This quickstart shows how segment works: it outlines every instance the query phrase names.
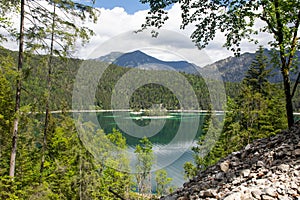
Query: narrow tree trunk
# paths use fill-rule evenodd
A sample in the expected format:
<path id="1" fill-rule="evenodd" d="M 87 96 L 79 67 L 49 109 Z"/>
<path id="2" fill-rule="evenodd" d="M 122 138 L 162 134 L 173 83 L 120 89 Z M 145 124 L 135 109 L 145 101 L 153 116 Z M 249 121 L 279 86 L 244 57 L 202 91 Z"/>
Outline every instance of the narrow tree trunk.
<path id="1" fill-rule="evenodd" d="M 290 81 L 288 71 L 287 69 L 282 69 L 283 80 L 284 84 L 285 97 L 286 103 L 286 111 L 288 122 L 288 127 L 291 128 L 294 123 L 293 111 L 292 98 L 291 92 L 290 89 Z"/>
<path id="2" fill-rule="evenodd" d="M 15 167 L 16 162 L 17 144 L 18 132 L 19 118 L 20 102 L 21 94 L 21 89 L 22 83 L 21 79 L 22 73 L 21 75 L 23 64 L 23 59 L 24 29 L 24 19 L 25 13 L 24 9 L 25 5 L 25 0 L 21 0 L 21 6 L 20 21 L 20 25 L 19 46 L 18 67 L 18 74 L 19 72 L 17 79 L 16 97 L 15 110 L 15 116 L 13 128 L 12 142 L 12 146 L 10 162 L 10 169 L 9 174 L 12 179 L 15 175 Z"/>
<path id="3" fill-rule="evenodd" d="M 285 54 L 284 35 L 284 30 L 282 22 L 283 20 L 280 11 L 279 0 L 274 0 L 275 13 L 277 26 L 277 30 L 275 34 L 278 38 L 278 44 L 280 52 L 281 68 L 283 79 L 284 88 L 286 104 L 286 111 L 289 129 L 294 124 L 293 113 L 292 97 L 291 93 L 289 72 L 292 60 L 291 56 L 287 62 Z M 290 53 L 294 53 L 292 48 Z"/>
<path id="4" fill-rule="evenodd" d="M 53 17 L 52 21 L 51 40 L 50 51 L 50 55 L 48 63 L 48 67 L 47 84 L 47 90 L 45 114 L 44 131 L 43 140 L 42 155 L 40 171 L 42 178 L 42 173 L 44 169 L 45 158 L 45 154 L 47 147 L 47 135 L 49 123 L 49 118 L 50 110 L 49 105 L 50 101 L 51 89 L 51 83 L 52 67 L 52 63 L 54 44 L 54 38 L 55 20 L 56 8 L 56 4 L 54 4 Z"/>
<path id="5" fill-rule="evenodd" d="M 292 127 L 294 123 L 293 110 L 292 100 L 291 87 L 290 79 L 289 74 L 289 67 L 286 62 L 286 58 L 284 54 L 285 52 L 283 48 L 281 47 L 280 51 L 281 65 L 281 71 L 283 79 L 284 90 L 285 94 L 285 98 L 286 112 L 288 123 L 288 127 L 290 128 Z"/>
<path id="6" fill-rule="evenodd" d="M 80 158 L 79 165 L 80 165 L 79 168 L 80 166 L 79 171 L 79 176 L 80 174 L 79 178 L 80 176 L 79 185 L 79 200 L 80 200 L 84 199 L 82 197 L 82 179 L 83 181 L 82 172 L 82 154 L 81 149 L 82 151 L 81 147 L 80 149 L 79 160 Z"/>

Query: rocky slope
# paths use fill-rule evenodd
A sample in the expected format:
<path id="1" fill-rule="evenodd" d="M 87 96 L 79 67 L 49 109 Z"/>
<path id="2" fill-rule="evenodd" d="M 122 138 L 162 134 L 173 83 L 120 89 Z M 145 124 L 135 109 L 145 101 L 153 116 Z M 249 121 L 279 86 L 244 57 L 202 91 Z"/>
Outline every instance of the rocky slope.
<path id="1" fill-rule="evenodd" d="M 229 200 L 258 199 L 267 200 L 278 199 L 282 200 L 295 199 L 300 199 L 300 121 L 293 126 L 290 131 L 285 131 L 272 137 L 255 141 L 250 145 L 246 146 L 243 150 L 231 154 L 227 157 L 221 160 L 215 165 L 200 173 L 196 177 L 185 184 L 175 192 L 160 199 L 171 200 L 176 199 L 180 200 L 197 199 L 220 199 Z"/>

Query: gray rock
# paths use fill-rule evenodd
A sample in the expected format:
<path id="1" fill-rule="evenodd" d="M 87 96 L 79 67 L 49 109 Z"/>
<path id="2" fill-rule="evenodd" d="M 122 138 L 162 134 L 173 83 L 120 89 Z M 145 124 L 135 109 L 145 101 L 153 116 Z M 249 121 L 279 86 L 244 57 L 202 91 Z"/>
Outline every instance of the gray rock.
<path id="1" fill-rule="evenodd" d="M 241 171 L 241 176 L 244 177 L 249 177 L 250 173 L 251 173 L 250 169 L 246 169 Z"/>
<path id="2" fill-rule="evenodd" d="M 300 149 L 296 149 L 295 151 L 294 149 L 294 155 L 298 157 L 300 156 Z"/>
<path id="3" fill-rule="evenodd" d="M 245 148 L 245 151 L 247 151 L 251 149 L 251 144 L 247 144 Z"/>
<path id="4" fill-rule="evenodd" d="M 264 200 L 274 200 L 277 199 L 268 195 L 265 195 L 265 194 L 261 196 L 261 199 Z"/>
<path id="5" fill-rule="evenodd" d="M 220 180 L 224 179 L 224 173 L 222 172 L 220 172 L 216 174 L 216 177 L 215 175 L 216 180 Z"/>
<path id="6" fill-rule="evenodd" d="M 252 196 L 256 199 L 261 199 L 261 193 L 262 195 L 261 191 L 256 189 L 256 190 L 251 191 Z"/>
<path id="7" fill-rule="evenodd" d="M 220 168 L 223 172 L 227 173 L 229 169 L 230 161 L 227 160 L 225 161 L 220 164 Z"/>
<path id="8" fill-rule="evenodd" d="M 278 194 L 274 188 L 269 187 L 264 189 L 264 193 L 272 197 L 277 197 L 278 195 Z"/>
<path id="9" fill-rule="evenodd" d="M 290 166 L 286 164 L 282 164 L 278 166 L 278 169 L 283 172 L 288 172 L 290 168 Z"/>
<path id="10" fill-rule="evenodd" d="M 258 167 L 264 167 L 265 165 L 266 164 L 262 161 L 258 161 L 256 165 Z"/>
<path id="11" fill-rule="evenodd" d="M 234 193 L 233 193 L 225 197 L 224 200 L 241 200 L 241 194 L 238 192 Z"/>

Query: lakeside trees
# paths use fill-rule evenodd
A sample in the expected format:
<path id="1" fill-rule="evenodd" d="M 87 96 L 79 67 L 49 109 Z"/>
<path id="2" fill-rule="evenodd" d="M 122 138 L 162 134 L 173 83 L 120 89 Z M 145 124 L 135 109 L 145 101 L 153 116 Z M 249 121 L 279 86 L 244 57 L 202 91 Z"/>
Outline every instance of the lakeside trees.
<path id="1" fill-rule="evenodd" d="M 263 52 L 263 48 L 259 47 L 258 53 L 251 66 L 247 72 L 239 92 L 234 99 L 228 97 L 227 108 L 227 112 L 225 116 L 225 120 L 223 129 L 219 138 L 209 152 L 207 152 L 207 147 L 203 145 L 205 134 L 199 140 L 197 145 L 193 148 L 196 167 L 191 163 L 186 163 L 185 166 L 186 176 L 190 178 L 198 171 L 216 163 L 220 159 L 235 151 L 239 150 L 256 139 L 265 138 L 275 134 L 284 129 L 287 128 L 287 122 L 282 99 L 283 99 L 282 91 L 277 87 L 273 85 L 268 81 L 267 77 L 271 75 L 270 70 L 266 69 L 267 59 Z M 207 118 L 208 122 L 213 119 Z"/>
<path id="2" fill-rule="evenodd" d="M 251 42 L 258 42 L 252 37 L 259 32 L 267 32 L 271 34 L 274 40 L 268 43 L 279 52 L 275 55 L 279 63 L 272 63 L 280 68 L 283 79 L 283 88 L 285 95 L 285 106 L 289 128 L 294 124 L 292 99 L 294 94 L 290 78 L 290 74 L 295 65 L 296 58 L 295 53 L 300 47 L 299 33 L 300 17 L 300 5 L 298 0 L 266 0 L 246 1 L 242 0 L 224 1 L 210 1 L 206 0 L 192 1 L 168 0 L 164 1 L 152 0 L 141 0 L 142 3 L 149 3 L 151 8 L 146 18 L 146 22 L 142 25 L 142 29 L 149 27 L 154 27 L 161 28 L 168 18 L 168 11 L 164 9 L 175 3 L 179 3 L 182 11 L 181 15 L 182 19 L 182 23 L 181 28 L 185 28 L 189 25 L 195 25 L 196 28 L 191 35 L 191 38 L 200 49 L 205 47 L 215 38 L 218 31 L 224 32 L 226 39 L 224 46 L 238 55 L 241 50 L 241 43 L 244 38 Z M 256 21 L 259 20 L 266 24 L 258 30 L 253 29 Z M 296 81 L 293 88 L 297 87 L 298 81 Z"/>

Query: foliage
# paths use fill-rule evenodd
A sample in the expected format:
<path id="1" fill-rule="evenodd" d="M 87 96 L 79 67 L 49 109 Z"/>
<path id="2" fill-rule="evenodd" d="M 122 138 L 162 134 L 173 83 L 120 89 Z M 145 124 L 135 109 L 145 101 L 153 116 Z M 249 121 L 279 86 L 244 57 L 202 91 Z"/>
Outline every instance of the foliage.
<path id="1" fill-rule="evenodd" d="M 167 171 L 163 169 L 159 170 L 158 169 L 155 173 L 156 189 L 157 195 L 160 196 L 164 195 L 167 191 L 167 186 L 171 183 L 172 179 L 173 178 L 168 178 L 167 175 Z"/>
<path id="2" fill-rule="evenodd" d="M 73 1 L 49 0 L 45 6 L 38 1 L 27 1 L 26 5 L 28 9 L 25 14 L 29 23 L 26 24 L 24 37 L 26 38 L 25 45 L 28 50 L 32 52 L 42 52 L 51 55 L 63 56 L 69 55 L 70 52 L 77 43 L 80 39 L 84 45 L 94 33 L 90 28 L 86 27 L 82 24 L 75 22 L 78 21 L 84 21 L 88 19 L 93 22 L 97 22 L 97 11 L 90 6 L 79 3 L 74 3 Z"/>
<path id="3" fill-rule="evenodd" d="M 122 171 L 118 171 L 120 165 L 124 165 L 123 169 L 129 167 L 127 158 L 123 156 L 107 156 L 104 162 L 100 162 L 88 151 L 79 138 L 72 118 L 66 115 L 51 116 L 49 125 L 48 144 L 46 154 L 45 167 L 41 175 L 39 169 L 42 138 L 42 115 L 25 115 L 21 117 L 20 131 L 22 132 L 18 141 L 19 150 L 18 153 L 19 158 L 16 164 L 16 176 L 14 180 L 7 176 L 9 165 L 8 161 L 9 157 L 10 148 L 5 148 L 1 144 L 2 151 L 1 151 L 0 192 L 0 199 L 65 199 L 114 199 L 117 197 L 110 191 L 110 187 L 121 196 L 127 199 L 131 198 L 132 177 L 129 173 Z M 114 132 L 106 135 L 101 131 L 96 131 L 95 140 L 101 140 L 105 137 L 109 138 L 114 144 L 121 148 L 127 148 L 126 141 L 118 130 L 112 130 Z M 105 154 L 108 150 L 102 147 L 101 152 Z M 91 128 L 90 131 L 95 131 Z"/>
<path id="4" fill-rule="evenodd" d="M 274 35 L 275 41 L 270 43 L 274 46 L 277 46 L 279 41 L 276 35 L 279 34 L 283 34 L 284 40 L 282 45 L 286 45 L 286 48 L 291 48 L 293 36 L 299 25 L 299 4 L 297 0 L 287 1 L 281 0 L 269 1 L 271 0 L 253 1 L 236 0 L 232 1 L 212 1 L 212 2 L 204 0 L 194 1 L 177 1 L 141 0 L 142 3 L 149 3 L 151 8 L 151 9 L 146 18 L 146 22 L 142 26 L 143 29 L 152 26 L 161 28 L 165 22 L 165 21 L 169 19 L 168 12 L 165 8 L 176 3 L 180 4 L 182 12 L 181 14 L 182 20 L 182 24 L 181 28 L 185 28 L 190 24 L 195 24 L 196 28 L 192 34 L 191 37 L 199 48 L 204 48 L 215 38 L 218 30 L 225 33 L 226 41 L 224 46 L 231 50 L 237 52 L 241 51 L 240 46 L 242 39 L 247 39 L 250 41 L 258 42 L 252 38 L 254 34 L 258 34 L 258 31 L 266 32 L 266 31 Z M 253 29 L 256 18 L 266 23 L 262 29 L 256 30 Z"/>
<path id="5" fill-rule="evenodd" d="M 6 142 L 11 140 L 10 131 L 11 131 L 12 121 L 14 114 L 13 94 L 11 85 L 10 80 L 15 78 L 13 71 L 11 69 L 13 62 L 12 58 L 9 56 L 0 56 L 0 199 L 15 199 L 17 191 L 16 190 L 16 186 L 11 179 L 7 176 L 9 167 L 9 162 L 8 162 L 10 147 L 10 143 Z"/>
<path id="6" fill-rule="evenodd" d="M 244 84 L 249 86 L 253 92 L 257 92 L 263 94 L 263 95 L 267 95 L 269 90 L 270 90 L 270 83 L 268 82 L 268 78 L 270 75 L 271 70 L 269 68 L 267 71 L 268 58 L 264 54 L 264 50 L 262 46 L 260 46 L 257 52 L 256 58 L 252 63 L 249 69 L 245 75 Z"/>
<path id="7" fill-rule="evenodd" d="M 144 138 L 140 140 L 140 144 L 137 145 L 135 150 L 136 156 L 137 154 L 136 173 L 137 189 L 139 193 L 144 194 L 151 193 L 151 173 L 150 173 L 154 160 L 154 156 L 152 148 L 153 146 L 149 139 L 145 137 Z"/>
<path id="8" fill-rule="evenodd" d="M 227 109 L 223 130 L 218 140 L 212 149 L 207 153 L 205 134 L 199 140 L 197 146 L 193 148 L 195 155 L 195 166 L 191 163 L 186 163 L 185 165 L 186 177 L 192 177 L 196 171 L 205 169 L 208 166 L 215 164 L 220 159 L 235 151 L 239 150 L 256 139 L 268 137 L 277 133 L 281 130 L 287 128 L 287 122 L 283 110 L 283 105 L 282 101 L 283 95 L 278 89 L 270 84 L 267 80 L 267 76 L 270 76 L 269 71 L 265 69 L 265 62 L 263 52 L 260 47 L 259 53 L 248 71 L 238 95 L 236 99 L 228 98 Z"/>

